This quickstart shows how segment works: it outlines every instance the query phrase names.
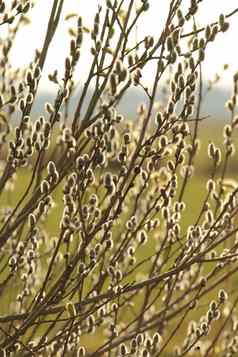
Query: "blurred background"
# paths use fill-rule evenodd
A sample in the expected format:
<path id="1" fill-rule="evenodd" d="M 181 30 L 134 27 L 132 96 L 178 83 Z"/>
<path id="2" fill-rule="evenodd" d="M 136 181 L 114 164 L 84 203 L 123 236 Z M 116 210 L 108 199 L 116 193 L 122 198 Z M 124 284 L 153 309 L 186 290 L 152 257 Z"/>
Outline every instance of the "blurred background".
<path id="1" fill-rule="evenodd" d="M 70 21 L 65 22 L 65 16 L 70 13 L 77 13 L 82 16 L 84 24 L 91 29 L 94 16 L 99 5 L 103 5 L 104 1 L 93 0 L 87 1 L 83 0 L 79 1 L 71 0 L 66 0 L 64 6 L 63 11 L 63 15 L 51 48 L 49 51 L 49 55 L 46 66 L 46 72 L 51 72 L 60 65 L 63 70 L 64 60 L 67 55 L 69 47 L 69 37 L 68 30 L 71 24 Z M 30 58 L 33 58 L 35 49 L 40 48 L 43 42 L 48 20 L 53 2 L 52 0 L 46 1 L 36 1 L 35 5 L 31 12 L 31 24 L 21 30 L 12 53 L 12 64 L 15 66 L 24 66 L 28 64 Z M 209 50 L 204 67 L 204 74 L 207 79 L 213 78 L 216 73 L 220 71 L 224 63 L 228 63 L 231 67 L 232 71 L 238 70 L 238 53 L 237 49 L 238 17 L 236 14 L 230 21 L 230 28 L 225 37 L 220 35 L 215 42 L 209 45 Z M 159 1 L 151 0 L 149 11 L 142 16 L 141 23 L 143 20 L 143 26 L 137 26 L 137 36 L 139 40 L 148 34 L 158 38 L 163 27 L 164 21 L 167 14 L 169 1 Z M 229 0 L 209 1 L 205 0 L 199 6 L 199 10 L 197 18 L 197 25 L 202 26 L 216 21 L 221 13 L 228 14 L 238 6 L 237 0 Z M 227 87 L 231 78 L 229 74 L 223 76 L 222 85 Z M 88 63 L 87 52 L 80 58 L 84 68 Z M 148 69 L 146 74 L 148 82 L 150 82 L 152 73 Z M 189 5 L 189 0 L 183 0 L 184 8 Z M 49 87 L 46 79 L 44 83 L 45 88 Z M 90 47 L 90 43 L 84 43 L 84 47 Z"/>
<path id="2" fill-rule="evenodd" d="M 236 46 L 238 36 L 238 13 L 229 18 L 230 28 L 225 34 L 219 34 L 213 43 L 209 43 L 202 69 L 204 78 L 204 90 L 202 110 L 202 115 L 210 117 L 201 125 L 202 135 L 202 150 L 200 156 L 200 162 L 203 171 L 207 171 L 207 144 L 213 139 L 222 145 L 222 128 L 225 121 L 229 120 L 229 112 L 225 109 L 225 104 L 232 94 L 233 76 L 238 70 L 238 52 Z M 48 74 L 58 70 L 59 76 L 63 75 L 65 58 L 69 52 L 69 46 L 70 40 L 69 29 L 75 25 L 75 18 L 66 21 L 67 15 L 74 13 L 82 16 L 84 26 L 90 29 L 93 25 L 93 20 L 98 7 L 105 4 L 105 0 L 76 1 L 68 0 L 64 3 L 63 14 L 55 36 L 50 47 L 40 85 L 40 92 L 33 111 L 34 115 L 41 115 L 46 101 L 53 102 L 55 93 L 58 89 L 56 85 L 48 80 Z M 14 68 L 22 68 L 27 67 L 29 63 L 34 57 L 35 50 L 42 47 L 53 0 L 43 1 L 36 0 L 35 5 L 30 13 L 31 23 L 20 30 L 11 53 L 11 63 Z M 168 12 L 170 1 L 158 0 L 151 0 L 149 10 L 142 17 L 132 37 L 133 44 L 148 35 L 154 36 L 155 40 L 160 36 Z M 226 15 L 232 12 L 238 5 L 237 0 L 227 0 L 211 1 L 205 0 L 200 3 L 198 12 L 196 16 L 197 26 L 202 27 L 217 21 L 221 13 Z M 130 119 L 135 115 L 138 106 L 146 100 L 144 93 L 138 87 L 131 90 L 122 102 L 119 110 Z M 87 76 L 91 59 L 90 55 L 91 39 L 89 34 L 84 39 L 80 60 L 75 79 L 82 85 Z M 149 87 L 153 82 L 155 71 L 154 65 L 148 65 L 143 72 L 143 83 Z M 216 78 L 220 78 L 211 91 L 207 91 L 210 81 L 214 81 Z M 183 0 L 182 3 L 185 13 L 191 0 Z M 77 95 L 72 102 L 72 107 L 76 107 Z M 232 167 L 236 169 L 235 158 Z M 125 4 L 129 4 L 129 0 L 125 0 Z M 159 94 L 158 102 L 162 99 Z M 186 28 L 188 32 L 192 29 Z M 142 2 L 138 0 L 138 5 Z"/>

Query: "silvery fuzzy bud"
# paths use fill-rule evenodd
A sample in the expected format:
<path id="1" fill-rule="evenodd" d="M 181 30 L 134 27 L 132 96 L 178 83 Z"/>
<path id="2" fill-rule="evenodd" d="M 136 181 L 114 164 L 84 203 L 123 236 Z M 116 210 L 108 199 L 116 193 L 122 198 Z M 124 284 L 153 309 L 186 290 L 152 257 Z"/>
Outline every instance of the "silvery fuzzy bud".
<path id="1" fill-rule="evenodd" d="M 223 26 L 225 22 L 225 18 L 224 14 L 220 14 L 218 22 L 221 28 Z"/>
<path id="2" fill-rule="evenodd" d="M 143 230 L 139 232 L 138 241 L 139 239 L 139 244 L 145 244 L 147 241 L 147 235 L 145 231 Z"/>
<path id="3" fill-rule="evenodd" d="M 70 318 L 74 318 L 77 314 L 75 307 L 76 306 L 72 303 L 71 302 L 67 303 L 65 307 L 67 312 L 68 312 L 68 314 Z"/>
<path id="4" fill-rule="evenodd" d="M 121 344 L 120 347 L 120 355 L 122 356 L 126 356 L 128 352 L 125 344 Z"/>
<path id="5" fill-rule="evenodd" d="M 29 93 L 26 98 L 27 105 L 28 104 L 32 104 L 33 103 L 34 97 L 32 93 Z"/>
<path id="6" fill-rule="evenodd" d="M 49 161 L 48 165 L 47 166 L 47 170 L 49 175 L 54 175 L 57 171 L 55 164 L 53 161 Z"/>
<path id="7" fill-rule="evenodd" d="M 215 189 L 215 182 L 211 179 L 210 178 L 207 182 L 207 188 L 208 192 L 214 191 Z"/>
<path id="8" fill-rule="evenodd" d="M 84 347 L 82 346 L 80 346 L 78 350 L 78 352 L 77 357 L 82 357 L 86 355 L 86 351 Z"/>
<path id="9" fill-rule="evenodd" d="M 170 52 L 173 50 L 173 42 L 172 37 L 169 36 L 166 41 L 167 50 Z"/>
<path id="10" fill-rule="evenodd" d="M 215 38 L 219 30 L 218 25 L 214 25 L 212 28 L 212 32 L 210 36 L 210 41 L 214 41 Z"/>
<path id="11" fill-rule="evenodd" d="M 45 105 L 45 110 L 46 110 L 49 115 L 50 113 L 50 115 L 54 113 L 54 109 L 52 105 L 51 104 L 47 102 Z"/>
<path id="12" fill-rule="evenodd" d="M 110 78 L 110 84 L 111 94 L 114 95 L 116 94 L 117 90 L 117 80 L 115 75 L 113 73 Z"/>
<path id="13" fill-rule="evenodd" d="M 181 28 L 184 24 L 185 20 L 182 12 L 180 8 L 177 10 L 177 13 L 178 23 Z"/>
<path id="14" fill-rule="evenodd" d="M 228 124 L 224 126 L 223 133 L 224 138 L 228 138 L 231 137 L 232 133 L 232 129 L 231 125 L 228 125 Z"/>
<path id="15" fill-rule="evenodd" d="M 31 5 L 30 6 L 30 2 L 28 2 L 23 6 L 22 11 L 25 15 L 29 10 Z"/>
<path id="16" fill-rule="evenodd" d="M 49 181 L 43 180 L 40 187 L 41 193 L 45 195 L 48 194 L 49 190 L 50 190 L 50 186 L 48 182 Z"/>
<path id="17" fill-rule="evenodd" d="M 205 29 L 205 36 L 206 40 L 209 40 L 211 35 L 211 29 L 210 25 L 207 25 Z"/>
<path id="18" fill-rule="evenodd" d="M 215 152 L 215 147 L 214 143 L 210 143 L 208 146 L 208 155 L 210 158 L 214 158 Z"/>
<path id="19" fill-rule="evenodd" d="M 215 150 L 214 156 L 214 160 L 217 166 L 218 165 L 219 165 L 221 161 L 221 150 L 217 148 Z"/>
<path id="20" fill-rule="evenodd" d="M 156 115 L 155 121 L 159 128 L 160 126 L 161 128 L 161 126 L 163 122 L 163 117 L 161 112 L 158 112 Z"/>
<path id="21" fill-rule="evenodd" d="M 198 57 L 198 61 L 200 62 L 204 61 L 205 57 L 205 53 L 204 49 L 200 48 L 199 51 Z"/>
<path id="22" fill-rule="evenodd" d="M 29 226 L 31 228 L 35 226 L 36 224 L 36 219 L 35 215 L 31 213 L 28 218 Z"/>
<path id="23" fill-rule="evenodd" d="M 38 79 L 40 77 L 41 73 L 41 68 L 37 65 L 34 70 L 34 75 L 33 73 L 34 78 Z"/>
<path id="24" fill-rule="evenodd" d="M 225 290 L 223 289 L 221 289 L 218 294 L 218 298 L 220 303 L 223 303 L 227 300 L 228 296 Z"/>
<path id="25" fill-rule="evenodd" d="M 158 345 L 161 341 L 161 337 L 159 333 L 155 333 L 153 337 L 153 345 Z"/>

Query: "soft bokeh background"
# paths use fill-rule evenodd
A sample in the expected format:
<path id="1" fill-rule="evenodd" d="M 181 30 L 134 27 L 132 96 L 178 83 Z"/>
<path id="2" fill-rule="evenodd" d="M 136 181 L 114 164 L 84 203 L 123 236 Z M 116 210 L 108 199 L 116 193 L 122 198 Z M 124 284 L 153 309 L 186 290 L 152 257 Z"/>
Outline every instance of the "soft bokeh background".
<path id="1" fill-rule="evenodd" d="M 106 0 L 66 0 L 64 6 L 62 19 L 50 49 L 41 85 L 43 89 L 51 90 L 52 84 L 48 85 L 47 74 L 57 68 L 63 69 L 64 60 L 68 53 L 69 41 L 68 29 L 73 22 L 64 22 L 65 15 L 72 12 L 76 12 L 82 16 L 85 25 L 89 27 L 93 24 L 93 18 L 98 6 L 104 4 Z M 214 43 L 210 44 L 207 54 L 206 62 L 203 67 L 204 75 L 206 79 L 211 79 L 215 77 L 216 72 L 220 72 L 224 63 L 229 63 L 231 71 L 224 72 L 220 86 L 227 88 L 231 85 L 232 75 L 238 68 L 237 33 L 238 35 L 238 13 L 230 21 L 230 30 L 224 35 L 220 34 Z M 36 0 L 35 5 L 31 12 L 32 23 L 20 31 L 12 53 L 12 64 L 15 66 L 26 66 L 33 57 L 36 48 L 41 48 L 46 30 L 48 20 L 53 2 L 53 0 L 42 1 Z M 142 16 L 143 20 L 138 25 L 136 37 L 141 40 L 146 35 L 152 35 L 158 37 L 161 31 L 170 1 L 168 0 L 150 0 L 150 10 Z M 201 26 L 216 21 L 221 13 L 228 14 L 238 6 L 237 0 L 204 0 L 200 5 L 200 9 L 197 18 L 197 25 Z M 90 41 L 85 41 L 80 62 L 81 64 L 78 74 L 79 78 L 83 81 L 88 64 L 88 50 L 90 46 Z M 144 75 L 145 80 L 150 83 L 153 76 L 153 71 L 149 66 Z M 190 0 L 183 0 L 183 5 L 186 9 L 190 5 Z M 129 0 L 125 0 L 125 4 L 129 4 Z"/>

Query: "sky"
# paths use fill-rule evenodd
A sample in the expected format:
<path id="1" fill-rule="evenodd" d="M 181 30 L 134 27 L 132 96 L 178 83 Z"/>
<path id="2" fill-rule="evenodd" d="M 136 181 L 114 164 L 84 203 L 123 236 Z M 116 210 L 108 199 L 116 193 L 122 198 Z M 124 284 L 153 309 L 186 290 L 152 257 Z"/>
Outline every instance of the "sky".
<path id="1" fill-rule="evenodd" d="M 62 17 L 56 35 L 50 48 L 45 66 L 44 74 L 41 84 L 43 89 L 50 90 L 52 84 L 47 81 L 48 74 L 53 72 L 57 68 L 63 69 L 65 58 L 67 56 L 69 47 L 69 38 L 68 29 L 72 23 L 64 21 L 64 17 L 69 13 L 76 12 L 82 16 L 84 24 L 91 28 L 95 12 L 99 4 L 103 4 L 106 0 L 65 0 Z M 31 11 L 31 24 L 20 30 L 11 54 L 11 60 L 13 67 L 26 66 L 34 57 L 35 48 L 41 48 L 43 43 L 51 8 L 54 0 L 35 0 L 35 6 Z M 220 85 L 227 88 L 231 86 L 233 73 L 238 71 L 238 52 L 237 48 L 238 30 L 238 12 L 230 22 L 230 29 L 225 35 L 219 34 L 215 42 L 210 44 L 207 54 L 206 61 L 203 67 L 204 75 L 206 79 L 213 79 L 216 73 L 221 71 L 224 64 L 226 63 L 230 65 L 230 71 L 226 71 L 223 75 Z M 144 16 L 142 26 L 138 25 L 137 36 L 138 40 L 148 35 L 152 35 L 157 39 L 163 26 L 164 20 L 168 10 L 169 0 L 150 0 L 150 9 Z M 216 21 L 221 13 L 227 14 L 238 6 L 238 0 L 202 0 L 197 18 L 198 25 L 202 26 L 212 22 Z M 90 45 L 90 41 L 88 40 L 82 52 L 80 63 L 81 72 L 77 72 L 83 82 L 88 64 L 88 52 Z M 144 76 L 146 82 L 150 84 L 154 73 L 149 67 Z M 182 0 L 185 7 L 189 5 L 190 0 Z M 126 0 L 125 3 L 130 2 Z"/>

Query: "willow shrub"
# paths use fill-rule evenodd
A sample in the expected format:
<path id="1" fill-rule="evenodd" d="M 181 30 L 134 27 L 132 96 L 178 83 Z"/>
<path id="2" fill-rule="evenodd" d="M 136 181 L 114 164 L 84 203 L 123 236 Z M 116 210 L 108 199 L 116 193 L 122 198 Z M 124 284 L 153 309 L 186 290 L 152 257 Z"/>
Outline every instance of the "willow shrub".
<path id="1" fill-rule="evenodd" d="M 92 28 L 88 30 L 79 14 L 70 14 L 66 17 L 73 23 L 70 33 L 70 51 L 65 61 L 64 75 L 61 80 L 56 70 L 48 79 L 59 88 L 53 103 L 45 103 L 45 110 L 39 118 L 32 116 L 32 108 L 39 95 L 38 88 L 46 59 L 61 17 L 64 0 L 54 0 L 43 45 L 27 68 L 13 69 L 9 58 L 19 29 L 30 21 L 31 5 L 28 1 L 6 1 L 0 0 L 0 23 L 5 32 L 1 35 L 0 102 L 1 109 L 0 232 L 0 293 L 1 297 L 0 346 L 2 356 L 183 356 L 196 353 L 206 356 L 231 356 L 237 353 L 237 320 L 236 309 L 238 298 L 236 286 L 238 266 L 237 181 L 227 175 L 230 159 L 235 153 L 234 137 L 238 121 L 236 114 L 238 76 L 234 75 L 231 98 L 226 105 L 231 119 L 225 126 L 219 147 L 210 141 L 207 150 L 210 168 L 204 181 L 204 194 L 200 194 L 195 186 L 186 203 L 184 198 L 194 176 L 198 171 L 195 160 L 202 142 L 199 129 L 201 122 L 206 120 L 201 114 L 204 85 L 202 69 L 208 46 L 229 29 L 229 17 L 237 13 L 221 14 L 217 21 L 200 29 L 195 18 L 202 0 L 193 0 L 184 5 L 182 0 L 170 0 L 162 32 L 156 37 L 147 36 L 136 41 L 134 34 L 137 26 L 143 26 L 143 15 L 149 8 L 149 1 L 104 1 L 102 7 L 97 8 Z M 91 48 L 88 59 L 88 77 L 77 93 L 77 105 L 69 116 L 71 99 L 78 87 L 75 71 L 80 63 L 81 46 L 84 41 L 90 42 Z M 144 101 L 130 119 L 122 117 L 118 104 L 131 87 L 144 93 Z M 143 71 L 152 62 L 153 79 L 149 88 L 143 82 Z M 191 209 L 189 201 L 197 201 L 198 213 L 194 219 L 186 220 L 186 215 Z M 167 94 L 164 105 L 156 109 L 156 101 L 165 85 Z"/>

